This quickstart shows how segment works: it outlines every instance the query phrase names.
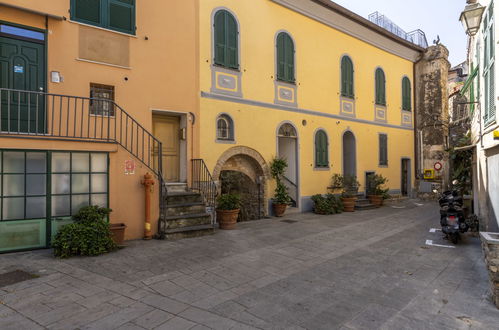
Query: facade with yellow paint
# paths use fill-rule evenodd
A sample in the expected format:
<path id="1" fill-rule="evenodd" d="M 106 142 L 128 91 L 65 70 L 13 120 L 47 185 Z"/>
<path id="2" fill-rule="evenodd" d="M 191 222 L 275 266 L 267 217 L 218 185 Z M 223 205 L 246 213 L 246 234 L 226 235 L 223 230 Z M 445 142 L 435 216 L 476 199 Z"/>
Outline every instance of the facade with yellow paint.
<path id="1" fill-rule="evenodd" d="M 213 192 L 235 189 L 247 196 L 241 215 L 242 220 L 260 218 L 267 214 L 274 186 L 269 173 L 269 163 L 275 155 L 288 159 L 286 182 L 295 206 L 302 211 L 311 210 L 310 195 L 327 192 L 333 173 L 356 175 L 365 189 L 366 175 L 375 172 L 388 177 L 391 193 L 410 194 L 413 188 L 414 164 L 414 65 L 424 50 L 327 0 L 206 0 L 138 2 L 134 0 L 56 0 L 50 1 L 0 0 L 1 127 L 0 152 L 2 188 L 0 196 L 0 252 L 48 247 L 53 236 L 81 206 L 90 204 L 112 207 L 110 222 L 127 224 L 126 239 L 143 237 L 145 215 L 143 176 L 148 172 L 153 173 L 152 233 L 175 235 L 182 232 L 181 224 L 191 223 L 185 231 L 214 229 L 203 203 L 212 206 Z M 204 193 L 204 200 L 181 190 L 185 187 Z M 182 219 L 182 208 L 188 208 L 194 213 Z"/>
<path id="2" fill-rule="evenodd" d="M 208 0 L 200 2 L 199 16 L 200 44 L 200 104 L 201 128 L 200 154 L 213 172 L 214 178 L 223 187 L 224 173 L 243 172 L 246 179 L 241 179 L 243 192 L 258 197 L 260 216 L 266 214 L 274 186 L 268 175 L 268 164 L 274 156 L 287 158 L 289 165 L 286 175 L 286 184 L 296 206 L 303 211 L 311 210 L 310 196 L 328 191 L 333 173 L 356 175 L 361 184 L 361 193 L 365 188 L 367 174 L 374 172 L 387 177 L 390 192 L 394 194 L 411 195 L 414 180 L 413 77 L 415 63 L 424 49 L 395 36 L 360 17 L 329 1 L 267 0 L 251 1 Z"/>

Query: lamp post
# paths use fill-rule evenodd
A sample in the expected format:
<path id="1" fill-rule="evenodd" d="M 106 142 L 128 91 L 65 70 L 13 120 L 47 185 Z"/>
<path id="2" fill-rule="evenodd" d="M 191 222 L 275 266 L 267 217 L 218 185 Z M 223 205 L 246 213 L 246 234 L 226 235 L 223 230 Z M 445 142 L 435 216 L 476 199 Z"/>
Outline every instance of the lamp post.
<path id="1" fill-rule="evenodd" d="M 485 7 L 483 6 L 475 0 L 468 0 L 466 6 L 464 10 L 461 14 L 459 20 L 461 21 L 466 32 L 470 36 L 474 36 L 478 32 Z"/>

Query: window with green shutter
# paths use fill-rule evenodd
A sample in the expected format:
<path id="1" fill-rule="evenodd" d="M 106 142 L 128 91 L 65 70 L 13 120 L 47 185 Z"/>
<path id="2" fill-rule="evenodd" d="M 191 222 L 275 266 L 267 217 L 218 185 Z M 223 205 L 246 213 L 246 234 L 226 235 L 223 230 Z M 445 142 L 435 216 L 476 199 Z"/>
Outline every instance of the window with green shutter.
<path id="1" fill-rule="evenodd" d="M 411 83 L 408 77 L 404 77 L 402 80 L 402 109 L 405 110 L 410 111 L 412 110 L 411 87 Z"/>
<path id="2" fill-rule="evenodd" d="M 295 83 L 295 73 L 294 56 L 295 52 L 294 45 L 292 38 L 286 32 L 282 32 L 278 34 L 277 39 L 276 49 L 277 53 L 277 79 L 283 81 L 291 83 Z"/>
<path id="3" fill-rule="evenodd" d="M 387 135 L 385 134 L 379 134 L 379 165 L 382 166 L 388 166 L 388 154 Z"/>
<path id="4" fill-rule="evenodd" d="M 88 24 L 129 34 L 135 34 L 135 0 L 71 0 L 71 18 L 72 20 Z"/>
<path id="5" fill-rule="evenodd" d="M 494 49 L 495 49 L 494 26 L 493 5 L 492 1 L 490 4 L 484 20 L 484 28 L 483 32 L 484 42 L 484 56 L 483 73 L 485 86 L 484 87 L 484 113 L 483 118 L 485 125 L 493 123 L 496 119 L 495 85 L 495 74 L 494 70 L 495 62 L 495 54 Z"/>
<path id="6" fill-rule="evenodd" d="M 217 65 L 232 69 L 239 69 L 238 48 L 238 35 L 239 35 L 237 22 L 233 15 L 226 10 L 220 10 L 215 14 L 214 21 L 214 63 Z"/>
<path id="7" fill-rule="evenodd" d="M 315 139 L 315 167 L 320 168 L 325 168 L 329 167 L 328 152 L 328 141 L 326 132 L 324 130 L 320 130 L 316 132 Z"/>
<path id="8" fill-rule="evenodd" d="M 381 105 L 386 105 L 386 96 L 385 85 L 386 87 L 385 75 L 382 69 L 378 68 L 375 73 L 375 100 L 376 104 Z"/>
<path id="9" fill-rule="evenodd" d="M 345 97 L 354 98 L 354 75 L 353 62 L 348 56 L 344 56 L 341 61 L 341 95 Z"/>

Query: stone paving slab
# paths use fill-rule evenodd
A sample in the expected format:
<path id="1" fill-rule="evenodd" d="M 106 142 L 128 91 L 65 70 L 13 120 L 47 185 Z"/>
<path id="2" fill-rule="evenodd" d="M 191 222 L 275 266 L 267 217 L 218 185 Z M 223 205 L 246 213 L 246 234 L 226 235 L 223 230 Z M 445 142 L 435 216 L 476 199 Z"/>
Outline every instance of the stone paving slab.
<path id="1" fill-rule="evenodd" d="M 20 269 L 40 277 L 0 288 L 0 329 L 267 329 L 499 329 L 499 312 L 490 301 L 488 279 L 478 239 L 468 235 L 454 249 L 425 246 L 425 240 L 430 239 L 439 244 L 448 244 L 439 233 L 429 233 L 429 229 L 438 226 L 438 209 L 436 204 L 429 202 L 417 205 L 413 199 L 398 204 L 404 208 L 384 207 L 380 209 L 337 215 L 293 214 L 284 218 L 297 221 L 285 223 L 276 218 L 238 224 L 237 230 L 219 231 L 213 236 L 173 241 L 132 241 L 127 248 L 107 255 L 91 258 L 54 259 L 49 250 L 0 255 L 0 273 Z"/>

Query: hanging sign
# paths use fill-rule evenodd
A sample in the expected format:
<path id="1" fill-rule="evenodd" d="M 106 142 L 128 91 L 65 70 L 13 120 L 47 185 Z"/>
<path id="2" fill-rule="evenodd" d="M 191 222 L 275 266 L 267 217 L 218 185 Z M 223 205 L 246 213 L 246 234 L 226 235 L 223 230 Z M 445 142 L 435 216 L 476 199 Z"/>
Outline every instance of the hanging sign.
<path id="1" fill-rule="evenodd" d="M 125 160 L 125 175 L 134 175 L 135 173 L 136 165 L 134 160 Z"/>
<path id="2" fill-rule="evenodd" d="M 24 73 L 24 67 L 22 66 L 16 66 L 18 65 L 14 66 L 14 73 Z"/>
<path id="3" fill-rule="evenodd" d="M 434 169 L 437 171 L 438 171 L 442 170 L 443 166 L 440 162 L 436 162 L 434 165 Z"/>

